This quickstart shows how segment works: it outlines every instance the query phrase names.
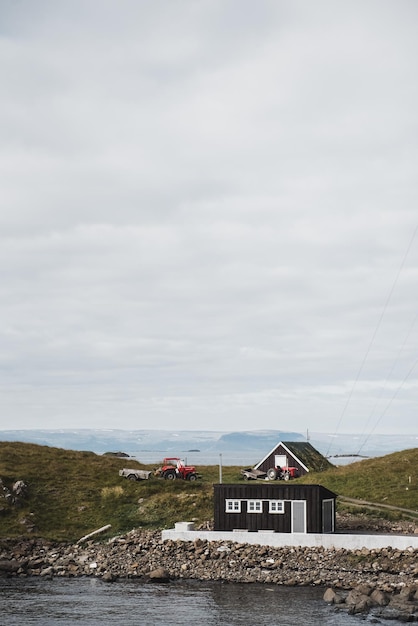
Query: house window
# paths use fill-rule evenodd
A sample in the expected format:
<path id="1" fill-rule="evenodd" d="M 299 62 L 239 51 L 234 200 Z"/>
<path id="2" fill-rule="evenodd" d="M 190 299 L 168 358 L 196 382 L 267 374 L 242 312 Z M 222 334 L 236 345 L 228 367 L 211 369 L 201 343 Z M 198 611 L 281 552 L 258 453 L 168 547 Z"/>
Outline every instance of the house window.
<path id="1" fill-rule="evenodd" d="M 280 500 L 270 500 L 269 503 L 269 513 L 276 514 L 282 514 L 285 512 L 284 507 L 284 501 Z"/>
<path id="2" fill-rule="evenodd" d="M 262 513 L 262 508 L 263 510 L 262 504 L 262 500 L 248 500 L 247 505 L 247 512 L 250 513 Z"/>
<path id="3" fill-rule="evenodd" d="M 241 511 L 241 501 L 239 500 L 226 500 L 226 507 L 225 509 L 227 513 L 240 513 Z"/>

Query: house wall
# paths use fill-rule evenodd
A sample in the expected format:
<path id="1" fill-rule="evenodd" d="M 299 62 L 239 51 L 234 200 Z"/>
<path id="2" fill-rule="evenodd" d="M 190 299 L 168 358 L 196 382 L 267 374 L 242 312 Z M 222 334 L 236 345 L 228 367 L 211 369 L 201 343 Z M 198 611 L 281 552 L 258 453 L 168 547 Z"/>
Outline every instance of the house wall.
<path id="1" fill-rule="evenodd" d="M 306 532 L 311 533 L 324 532 L 322 500 L 335 499 L 335 495 L 318 485 L 296 485 L 289 483 L 272 483 L 231 484 L 214 485 L 214 531 L 231 531 L 237 529 L 252 531 L 267 530 L 283 533 L 292 533 L 292 501 L 306 501 Z M 283 512 L 273 513 L 269 511 L 269 501 L 283 502 Z M 261 512 L 250 512 L 248 501 L 261 501 Z M 239 504 L 240 510 L 236 512 L 227 512 L 226 507 L 226 500 Z M 335 519 L 326 527 L 335 528 Z M 335 518 L 335 507 L 332 512 Z"/>
<path id="2" fill-rule="evenodd" d="M 301 464 L 298 459 L 294 457 L 281 445 L 280 445 L 259 465 L 257 465 L 257 468 L 265 472 L 269 469 L 275 466 L 275 455 L 286 455 L 289 460 L 289 465 L 298 468 L 299 476 L 307 474 L 306 470 Z"/>

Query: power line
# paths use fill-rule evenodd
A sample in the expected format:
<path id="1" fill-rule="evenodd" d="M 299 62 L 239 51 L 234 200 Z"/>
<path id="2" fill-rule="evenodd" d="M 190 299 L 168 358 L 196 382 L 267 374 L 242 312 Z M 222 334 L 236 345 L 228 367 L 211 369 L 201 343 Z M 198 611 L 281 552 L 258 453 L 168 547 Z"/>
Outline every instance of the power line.
<path id="1" fill-rule="evenodd" d="M 383 319 L 396 286 L 407 257 L 418 230 L 418 225 L 417 225 L 405 253 L 400 266 L 385 303 L 382 312 L 375 328 L 371 339 L 358 371 L 350 392 L 339 419 L 337 425 L 334 435 L 338 433 L 343 419 L 354 392 L 356 386 L 364 367 Z M 330 455 L 329 454 L 332 443 L 331 439 L 326 456 Z"/>
<path id="2" fill-rule="evenodd" d="M 418 318 L 418 312 L 415 316 L 413 321 L 407 332 L 403 342 L 397 354 L 396 358 L 393 362 L 386 377 L 385 381 L 380 390 L 379 396 L 376 400 L 375 404 L 368 418 L 360 438 L 360 441 L 367 432 L 368 427 L 375 413 L 376 413 L 378 404 L 381 398 L 389 380 L 394 372 L 395 368 L 399 361 L 402 352 L 411 334 L 416 322 Z M 358 449 L 357 455 L 362 450 L 369 437 L 369 434 L 363 444 Z M 371 432 L 374 432 L 376 425 Z M 381 418 L 377 421 L 379 422 Z"/>
<path id="3" fill-rule="evenodd" d="M 402 381 L 402 382 L 396 390 L 385 409 L 369 434 L 366 438 L 363 444 L 360 448 L 358 454 L 362 450 L 364 446 L 367 442 L 369 438 L 373 433 L 376 429 L 381 420 L 387 412 L 391 405 L 393 401 L 396 397 L 408 378 L 409 378 L 418 363 L 418 357 Z"/>

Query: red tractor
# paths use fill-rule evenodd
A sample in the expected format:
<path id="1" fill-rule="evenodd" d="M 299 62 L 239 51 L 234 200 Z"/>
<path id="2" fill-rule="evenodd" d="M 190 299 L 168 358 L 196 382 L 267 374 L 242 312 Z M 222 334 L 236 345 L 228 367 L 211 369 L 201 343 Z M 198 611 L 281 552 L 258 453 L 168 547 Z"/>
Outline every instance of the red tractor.
<path id="1" fill-rule="evenodd" d="M 299 474 L 298 468 L 294 467 L 277 467 L 273 468 L 269 468 L 267 472 L 267 476 L 269 480 L 283 480 L 287 481 L 293 478 L 297 478 Z"/>
<path id="2" fill-rule="evenodd" d="M 179 479 L 193 481 L 197 480 L 198 476 L 195 466 L 188 466 L 184 464 L 184 461 L 177 457 L 170 458 L 164 458 L 162 466 L 156 472 L 156 474 L 167 480 L 172 480 Z"/>

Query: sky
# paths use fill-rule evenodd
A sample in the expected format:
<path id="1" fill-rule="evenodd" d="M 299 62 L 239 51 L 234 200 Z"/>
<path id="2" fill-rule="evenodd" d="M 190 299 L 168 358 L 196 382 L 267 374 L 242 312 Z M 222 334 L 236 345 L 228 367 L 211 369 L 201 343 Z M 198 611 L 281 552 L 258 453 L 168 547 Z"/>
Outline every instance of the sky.
<path id="1" fill-rule="evenodd" d="M 418 391 L 418 232 L 418 82 L 418 3 L 414 0 L 52 0 L 1 0 L 0 5 L 0 429 L 99 428 L 208 430 L 234 431 L 266 428 L 337 433 L 418 433 L 417 411 Z"/>

